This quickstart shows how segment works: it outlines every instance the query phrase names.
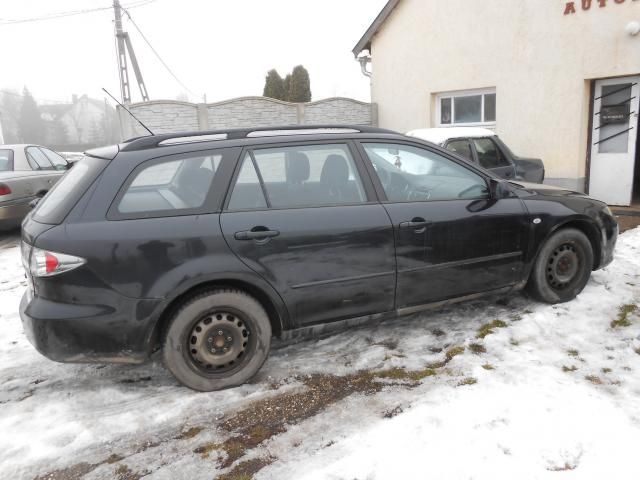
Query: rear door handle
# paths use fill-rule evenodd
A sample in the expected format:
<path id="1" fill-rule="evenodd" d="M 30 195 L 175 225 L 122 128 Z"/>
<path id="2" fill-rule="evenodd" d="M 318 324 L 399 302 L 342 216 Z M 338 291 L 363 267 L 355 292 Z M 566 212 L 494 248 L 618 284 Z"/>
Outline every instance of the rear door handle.
<path id="1" fill-rule="evenodd" d="M 261 229 L 259 230 L 254 227 L 254 229 L 245 231 L 239 231 L 234 234 L 234 238 L 241 241 L 254 240 L 262 240 L 271 238 L 279 236 L 280 232 L 276 230 Z"/>

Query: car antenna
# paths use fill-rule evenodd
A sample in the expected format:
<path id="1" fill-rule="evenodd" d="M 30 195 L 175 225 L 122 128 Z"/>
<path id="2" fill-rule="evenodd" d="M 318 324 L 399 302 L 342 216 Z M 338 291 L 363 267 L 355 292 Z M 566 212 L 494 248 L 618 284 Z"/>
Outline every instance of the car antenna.
<path id="1" fill-rule="evenodd" d="M 139 123 L 142 127 L 148 131 L 151 136 L 154 136 L 154 133 L 141 121 L 128 109 L 119 101 L 108 91 L 103 87 L 102 90 L 106 93 L 120 106 Z"/>

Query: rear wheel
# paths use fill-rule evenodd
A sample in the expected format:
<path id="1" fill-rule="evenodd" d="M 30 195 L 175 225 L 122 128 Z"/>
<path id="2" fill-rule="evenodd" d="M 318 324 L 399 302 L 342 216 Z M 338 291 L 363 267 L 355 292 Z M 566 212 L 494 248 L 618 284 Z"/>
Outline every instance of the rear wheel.
<path id="1" fill-rule="evenodd" d="M 539 253 L 530 276 L 527 288 L 536 299 L 552 304 L 566 302 L 575 298 L 585 287 L 591 274 L 593 262 L 593 250 L 589 239 L 579 230 L 568 228 L 559 231 L 552 235 L 543 246 Z"/>
<path id="2" fill-rule="evenodd" d="M 204 292 L 189 299 L 178 310 L 170 321 L 163 344 L 163 358 L 166 366 L 181 383 L 193 389 L 201 391 L 212 391 L 243 384 L 256 374 L 266 360 L 269 352 L 272 331 L 267 313 L 258 301 L 244 292 L 237 290 L 220 289 Z"/>

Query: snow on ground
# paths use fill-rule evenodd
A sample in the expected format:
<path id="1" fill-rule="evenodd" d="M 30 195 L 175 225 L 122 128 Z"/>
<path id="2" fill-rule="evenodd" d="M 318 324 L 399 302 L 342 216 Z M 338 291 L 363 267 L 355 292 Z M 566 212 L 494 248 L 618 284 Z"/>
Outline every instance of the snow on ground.
<path id="1" fill-rule="evenodd" d="M 594 274 L 585 291 L 572 303 L 554 306 L 539 304 L 519 295 L 476 301 L 277 349 L 252 384 L 220 392 L 196 393 L 179 386 L 157 361 L 141 366 L 56 364 L 40 356 L 25 339 L 17 311 L 25 285 L 16 241 L 0 244 L 0 478 L 103 479 L 197 479 L 204 478 L 357 479 L 436 478 L 441 479 L 640 478 L 640 467 L 635 456 L 640 439 L 640 228 L 621 235 L 613 265 Z"/>

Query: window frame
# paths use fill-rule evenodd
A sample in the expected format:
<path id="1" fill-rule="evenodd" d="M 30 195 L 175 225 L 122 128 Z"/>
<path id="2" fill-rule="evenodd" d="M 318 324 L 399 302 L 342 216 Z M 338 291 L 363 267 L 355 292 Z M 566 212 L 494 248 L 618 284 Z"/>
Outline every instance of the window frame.
<path id="1" fill-rule="evenodd" d="M 496 108 L 497 106 L 497 96 L 496 87 L 491 88 L 476 89 L 453 91 L 440 93 L 436 94 L 436 126 L 444 128 L 474 126 L 479 126 L 491 128 L 495 128 L 497 121 L 497 113 L 494 121 L 485 121 L 485 95 L 496 95 Z M 481 96 L 481 122 L 465 122 L 455 123 L 455 98 L 471 97 L 474 96 Z M 442 123 L 442 99 L 451 99 L 451 123 Z"/>
<path id="2" fill-rule="evenodd" d="M 226 213 L 259 211 L 292 210 L 315 208 L 322 208 L 366 205 L 379 203 L 379 199 L 375 188 L 369 175 L 365 160 L 361 155 L 356 143 L 351 139 L 334 138 L 326 140 L 310 141 L 283 142 L 251 145 L 243 148 L 232 176 L 228 184 L 228 190 L 221 210 Z M 321 145 L 342 145 L 346 147 L 353 160 L 356 172 L 359 176 L 367 200 L 355 203 L 325 204 L 295 206 L 273 207 L 270 200 L 253 152 L 260 150 L 312 146 Z M 246 155 L 250 157 L 257 174 L 265 200 L 267 206 L 247 209 L 229 209 L 230 200 Z"/>
<path id="3" fill-rule="evenodd" d="M 63 156 L 56 152 L 48 148 L 44 147 L 38 147 L 40 151 L 44 154 L 54 167 L 54 171 L 64 172 L 69 168 L 70 164 Z M 58 158 L 62 161 L 61 165 L 64 165 L 65 169 L 60 169 L 56 168 L 56 164 L 54 162 L 51 158 L 50 154 Z"/>
<path id="4" fill-rule="evenodd" d="M 226 181 L 229 177 L 228 171 L 232 168 L 233 162 L 237 162 L 238 147 L 230 147 L 193 151 L 150 158 L 139 163 L 130 171 L 125 180 L 118 189 L 107 210 L 106 217 L 107 221 L 114 221 L 144 219 L 173 217 L 219 213 L 221 199 L 227 194 L 227 186 Z M 212 155 L 222 155 L 218 168 L 215 173 L 204 202 L 200 207 L 181 209 L 175 209 L 157 210 L 145 212 L 130 212 L 124 213 L 119 211 L 118 207 L 122 199 L 137 176 L 142 170 L 160 164 L 192 158 L 203 158 Z"/>
<path id="5" fill-rule="evenodd" d="M 369 176 L 374 187 L 380 203 L 385 204 L 433 203 L 441 202 L 462 201 L 467 201 L 471 202 L 479 200 L 487 200 L 491 198 L 491 180 L 493 177 L 469 162 L 460 158 L 454 153 L 438 147 L 419 142 L 407 141 L 401 141 L 393 139 L 377 138 L 359 138 L 356 142 L 359 153 L 367 169 Z M 364 146 L 367 143 L 378 143 L 422 149 L 441 156 L 481 177 L 489 191 L 488 197 L 467 198 L 461 199 L 425 200 L 416 200 L 392 201 L 388 199 L 386 192 L 374 167 L 372 162 L 368 156 Z"/>
<path id="6" fill-rule="evenodd" d="M 442 145 L 447 151 L 460 156 L 464 158 L 465 157 L 455 151 L 449 149 L 449 145 L 454 142 L 467 142 L 471 154 L 471 158 L 465 160 L 469 162 L 473 162 L 474 164 L 478 164 L 477 153 L 474 145 L 471 138 L 467 137 L 457 137 L 455 138 L 451 138 L 446 140 L 446 142 Z"/>

